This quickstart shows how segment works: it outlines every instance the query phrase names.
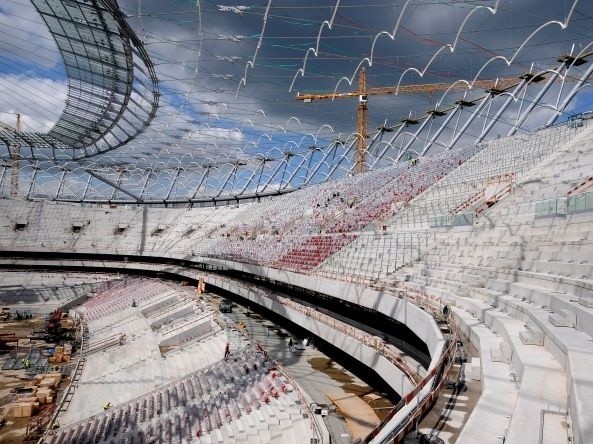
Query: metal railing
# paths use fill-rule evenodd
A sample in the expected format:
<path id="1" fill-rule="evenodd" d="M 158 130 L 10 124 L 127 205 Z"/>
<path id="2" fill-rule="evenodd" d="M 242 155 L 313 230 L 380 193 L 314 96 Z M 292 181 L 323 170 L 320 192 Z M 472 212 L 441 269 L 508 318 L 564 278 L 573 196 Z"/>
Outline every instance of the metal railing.
<path id="1" fill-rule="evenodd" d="M 71 374 L 73 375 L 70 382 L 63 395 L 60 401 L 56 406 L 54 413 L 49 422 L 46 431 L 38 442 L 38 444 L 43 444 L 45 438 L 48 432 L 52 430 L 54 426 L 58 424 L 57 421 L 59 415 L 65 410 L 63 407 L 66 402 L 70 402 L 82 373 L 82 370 L 86 361 L 85 353 L 85 349 L 87 345 L 85 339 L 85 335 L 87 327 L 84 321 L 82 319 L 79 324 L 81 341 L 79 349 L 79 356 L 75 366 Z"/>
<path id="2" fill-rule="evenodd" d="M 291 378 L 284 368 L 281 363 L 272 358 L 261 344 L 256 342 L 256 349 L 263 354 L 266 359 L 269 359 L 278 370 L 289 382 L 293 386 L 301 404 L 305 410 L 307 410 L 311 430 L 316 431 L 319 438 L 321 440 L 319 444 L 323 444 L 323 437 L 324 435 L 319 425 L 314 418 L 314 414 L 309 404 L 305 399 L 305 393 L 301 387 L 296 382 L 293 378 Z M 219 312 L 215 312 L 214 319 L 216 323 L 220 325 L 223 329 L 232 328 L 243 336 L 248 342 L 253 343 L 254 342 L 246 328 L 241 328 L 232 320 Z"/>
<path id="3" fill-rule="evenodd" d="M 420 377 L 417 371 L 408 366 L 401 353 L 398 353 L 386 346 L 382 339 L 355 327 L 347 323 L 334 318 L 311 307 L 303 305 L 291 299 L 273 293 L 255 286 L 252 286 L 220 276 L 216 276 L 217 279 L 224 281 L 228 284 L 244 288 L 249 291 L 255 291 L 263 296 L 313 319 L 317 320 L 373 349 L 385 357 L 405 374 L 409 380 L 416 382 L 420 381 Z"/>
<path id="4" fill-rule="evenodd" d="M 418 398 L 417 405 L 379 442 L 384 443 L 400 443 L 408 433 L 414 429 L 417 423 L 434 404 L 438 398 L 438 394 L 444 383 L 445 378 L 454 362 L 454 357 L 457 349 L 458 327 L 449 315 L 446 319 L 451 335 L 447 348 L 441 355 L 437 362 L 423 379 L 409 392 L 399 402 L 364 441 L 369 442 L 376 438 L 380 432 L 405 406 L 410 404 L 414 399 Z M 435 304 L 437 299 L 424 292 L 408 288 L 403 284 L 395 291 L 398 296 L 428 310 L 435 316 L 441 316 L 440 299 L 438 308 Z M 431 390 L 419 399 L 422 389 L 431 384 Z"/>

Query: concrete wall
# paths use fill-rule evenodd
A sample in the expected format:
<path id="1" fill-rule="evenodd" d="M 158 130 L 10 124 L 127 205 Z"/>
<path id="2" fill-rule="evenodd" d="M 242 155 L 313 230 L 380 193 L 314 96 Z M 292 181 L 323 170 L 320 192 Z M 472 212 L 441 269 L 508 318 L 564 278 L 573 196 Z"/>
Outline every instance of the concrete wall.
<path id="1" fill-rule="evenodd" d="M 432 316 L 413 304 L 397 297 L 368 288 L 362 287 L 347 283 L 285 271 L 235 262 L 196 257 L 184 259 L 190 262 L 199 262 L 213 265 L 223 268 L 241 271 L 318 292 L 369 308 L 376 310 L 404 324 L 420 338 L 427 346 L 432 365 L 438 360 L 442 352 L 444 344 L 444 339 Z M 0 259 L 0 263 L 21 264 L 42 264 L 50 266 L 77 266 L 85 268 L 96 268 L 100 269 L 117 268 L 170 273 L 193 279 L 198 279 L 206 274 L 202 271 L 174 265 L 170 265 L 112 261 L 90 260 L 7 259 Z"/>
<path id="2" fill-rule="evenodd" d="M 223 280 L 214 276 L 208 276 L 206 282 L 245 298 L 278 314 L 307 330 L 338 348 L 375 371 L 401 396 L 410 391 L 413 387 L 404 373 L 395 365 L 375 350 L 357 341 L 350 336 L 336 330 L 322 322 L 307 316 L 267 297 L 263 294 L 237 285 L 225 279 Z"/>
<path id="3" fill-rule="evenodd" d="M 318 277 L 313 277 L 291 272 L 229 261 L 204 258 L 195 258 L 202 262 L 225 268 L 244 272 L 289 284 L 324 294 L 369 308 L 373 309 L 390 317 L 404 324 L 414 332 L 427 346 L 431 359 L 431 364 L 435 363 L 440 356 L 444 343 L 444 339 L 432 316 L 415 305 L 397 297 L 368 288 L 351 284 Z"/>
<path id="4" fill-rule="evenodd" d="M 159 345 L 162 346 L 170 346 L 179 344 L 191 338 L 195 338 L 199 336 L 202 336 L 209 332 L 213 329 L 212 321 L 208 319 L 200 323 L 184 328 L 179 329 L 167 334 L 165 338 L 163 338 Z"/>

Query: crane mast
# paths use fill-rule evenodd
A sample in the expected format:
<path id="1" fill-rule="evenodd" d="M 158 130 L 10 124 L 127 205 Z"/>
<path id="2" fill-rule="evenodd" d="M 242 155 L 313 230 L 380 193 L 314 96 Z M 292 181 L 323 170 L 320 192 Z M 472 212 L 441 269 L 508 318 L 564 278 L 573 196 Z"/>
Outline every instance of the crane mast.
<path id="1" fill-rule="evenodd" d="M 467 84 L 461 82 L 453 83 L 434 83 L 381 87 L 375 87 L 367 88 L 366 71 L 364 67 L 359 71 L 358 84 L 358 90 L 344 93 L 319 93 L 297 94 L 295 99 L 308 103 L 314 100 L 335 99 L 358 97 L 359 101 L 357 109 L 356 150 L 356 155 L 354 169 L 355 173 L 361 173 L 365 171 L 366 141 L 368 137 L 368 96 L 381 95 L 393 95 L 403 93 L 407 94 L 420 93 L 431 94 L 435 92 L 450 90 L 458 91 L 467 89 Z M 518 77 L 506 77 L 493 80 L 477 80 L 473 83 L 473 87 L 487 90 L 498 93 L 517 85 L 520 81 Z M 542 80 L 540 76 L 536 81 Z M 531 74 L 523 74 L 529 76 Z"/>
<path id="2" fill-rule="evenodd" d="M 366 146 L 366 140 L 368 137 L 368 122 L 367 109 L 368 111 L 367 102 L 368 100 L 366 84 L 366 70 L 362 69 L 359 76 L 359 103 L 357 111 L 357 141 L 356 148 L 355 173 L 364 173 Z"/>

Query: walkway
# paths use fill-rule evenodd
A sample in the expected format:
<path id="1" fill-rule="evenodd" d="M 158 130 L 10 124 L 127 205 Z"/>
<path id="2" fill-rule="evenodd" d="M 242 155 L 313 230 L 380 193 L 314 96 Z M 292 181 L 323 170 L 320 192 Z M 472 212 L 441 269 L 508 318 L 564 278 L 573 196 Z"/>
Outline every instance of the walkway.
<path id="1" fill-rule="evenodd" d="M 380 421 L 372 411 L 386 411 L 391 404 L 365 383 L 311 345 L 289 352 L 287 342 L 290 334 L 279 326 L 237 304 L 233 304 L 233 312 L 226 315 L 238 323 L 243 322 L 253 340 L 260 343 L 274 359 L 281 363 L 286 371 L 305 391 L 314 403 L 329 405 L 329 415 L 324 419 L 332 437 L 332 442 L 342 444 L 350 443 L 353 438 L 364 438 L 363 434 Z M 355 394 L 361 402 L 369 401 L 362 415 L 357 411 L 362 406 L 352 400 L 340 404 L 341 414 L 332 402 L 332 398 L 346 400 Z M 222 298 L 210 293 L 207 296 L 216 307 Z"/>

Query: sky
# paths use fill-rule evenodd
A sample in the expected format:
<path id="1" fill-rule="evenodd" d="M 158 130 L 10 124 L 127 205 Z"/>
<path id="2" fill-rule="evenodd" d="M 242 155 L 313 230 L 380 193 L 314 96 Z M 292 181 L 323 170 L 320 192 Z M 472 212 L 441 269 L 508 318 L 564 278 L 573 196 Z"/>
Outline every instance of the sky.
<path id="1" fill-rule="evenodd" d="M 356 90 L 360 68 L 366 69 L 368 87 L 382 87 L 507 77 L 554 68 L 560 55 L 585 51 L 593 41 L 593 4 L 587 1 L 495 0 L 446 1 L 438 0 L 300 0 L 256 0 L 247 2 L 170 0 L 118 0 L 118 4 L 153 61 L 159 82 L 160 107 L 151 125 L 131 143 L 94 161 L 109 165 L 131 160 L 145 165 L 158 162 L 169 167 L 279 158 L 288 153 L 305 153 L 313 147 L 328 147 L 334 140 L 351 141 L 355 138 L 357 98 L 322 100 L 304 103 L 295 99 L 297 93 L 338 93 Z M 68 83 L 62 57 L 38 12 L 29 0 L 3 0 L 0 5 L 0 122 L 11 125 L 17 113 L 21 113 L 24 131 L 48 132 L 60 117 L 67 99 Z M 464 92 L 370 96 L 368 103 L 369 132 L 372 136 L 380 126 L 395 127 L 405 118 L 420 118 L 433 108 L 445 109 L 461 98 L 474 99 L 484 93 L 478 88 Z M 517 102 L 493 129 L 488 137 L 504 136 L 523 107 Z M 526 132 L 544 124 L 553 111 L 548 107 L 538 106 L 520 128 Z M 591 95 L 586 87 L 561 117 L 591 108 Z M 565 85 L 556 84 L 541 102 L 555 106 L 571 87 L 570 82 Z M 479 134 L 482 122 L 470 126 L 459 142 L 469 144 Z M 538 87 L 532 86 L 523 96 L 527 104 L 538 94 Z M 443 141 L 454 136 L 453 121 L 442 134 Z M 574 79 L 587 69 L 587 64 L 570 69 Z M 430 135 L 423 135 L 424 140 L 415 141 L 419 151 Z M 405 133 L 394 145 L 406 145 Z M 459 113 L 462 125 L 470 110 Z"/>

